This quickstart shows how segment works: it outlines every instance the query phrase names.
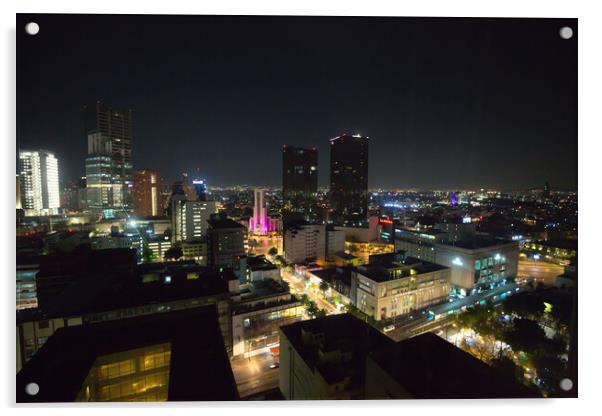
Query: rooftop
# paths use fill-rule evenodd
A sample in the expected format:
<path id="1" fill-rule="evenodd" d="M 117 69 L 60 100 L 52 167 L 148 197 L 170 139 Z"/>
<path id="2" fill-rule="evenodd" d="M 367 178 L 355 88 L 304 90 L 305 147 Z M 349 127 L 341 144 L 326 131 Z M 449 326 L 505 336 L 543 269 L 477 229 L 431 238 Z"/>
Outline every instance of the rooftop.
<path id="1" fill-rule="evenodd" d="M 329 268 L 311 271 L 311 273 L 322 280 L 327 282 L 331 284 L 336 280 L 340 281 L 349 287 L 351 284 L 351 272 L 354 268 L 350 266 L 343 267 Z"/>
<path id="2" fill-rule="evenodd" d="M 392 340 L 364 322 L 348 314 L 340 314 L 294 323 L 280 328 L 295 349 L 309 367 L 316 369 L 331 385 L 349 376 L 352 386 L 359 386 L 363 385 L 365 369 L 365 358 L 367 353 L 372 350 L 386 347 L 393 344 Z M 350 359 L 343 362 L 330 362 L 320 359 L 320 352 L 328 352 L 338 350 L 351 353 Z M 317 343 L 312 343 L 311 334 L 323 335 Z"/>
<path id="3" fill-rule="evenodd" d="M 440 244 L 444 245 L 453 246 L 461 248 L 470 250 L 474 250 L 498 246 L 513 243 L 512 241 L 482 236 L 473 236 L 475 237 L 465 238 L 461 240 L 453 242 L 451 241 L 447 241 Z M 518 242 L 514 242 L 517 246 L 518 246 Z"/>
<path id="4" fill-rule="evenodd" d="M 238 392 L 217 320 L 217 315 L 214 305 L 191 310 L 127 319 L 91 325 L 83 325 L 58 329 L 17 375 L 17 402 L 72 402 L 76 400 L 92 367 L 98 357 L 169 342 L 171 349 L 167 401 L 238 400 Z M 40 386 L 39 394 L 33 396 L 25 394 L 25 386 L 33 380 Z"/>
<path id="5" fill-rule="evenodd" d="M 380 263 L 374 263 L 357 267 L 357 270 L 363 275 L 377 282 L 382 282 L 429 273 L 447 269 L 447 267 L 412 257 L 407 257 L 402 260 L 384 264 Z"/>
<path id="6" fill-rule="evenodd" d="M 212 218 L 207 221 L 211 229 L 243 229 L 244 227 L 243 225 L 229 218 Z"/>
<path id="7" fill-rule="evenodd" d="M 427 333 L 397 343 L 393 346 L 372 353 L 368 356 L 399 383 L 413 398 L 422 399 L 461 399 L 494 398 L 522 398 L 539 397 L 537 392 L 521 384 L 513 378 L 507 377 L 478 359 L 431 333 Z"/>

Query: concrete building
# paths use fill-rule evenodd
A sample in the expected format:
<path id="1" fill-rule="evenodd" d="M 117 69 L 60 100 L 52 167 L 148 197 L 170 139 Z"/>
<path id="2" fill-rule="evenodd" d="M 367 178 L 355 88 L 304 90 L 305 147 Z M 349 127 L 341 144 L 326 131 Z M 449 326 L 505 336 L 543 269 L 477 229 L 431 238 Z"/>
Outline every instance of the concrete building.
<path id="1" fill-rule="evenodd" d="M 421 230 L 402 228 L 395 228 L 395 251 L 405 251 L 407 256 L 415 257 L 451 268 L 451 282 L 454 292 L 462 296 L 497 286 L 505 282 L 507 278 L 516 276 L 518 267 L 518 257 L 519 249 L 518 242 L 491 238 L 486 235 L 476 234 L 455 240 L 449 240 L 449 233 L 437 229 Z"/>
<path id="2" fill-rule="evenodd" d="M 328 260 L 332 260 L 336 253 L 345 252 L 345 242 L 346 236 L 345 231 L 335 229 L 331 226 L 327 226 L 326 231 L 326 257 Z"/>
<path id="3" fill-rule="evenodd" d="M 279 327 L 302 320 L 303 306 L 289 291 L 287 284 L 267 278 L 263 280 L 257 280 L 241 289 L 240 301 L 233 306 L 232 319 L 233 351 L 233 357 L 241 356 L 245 358 L 268 352 L 277 352 L 280 346 Z"/>
<path id="4" fill-rule="evenodd" d="M 263 256 L 247 256 L 247 273 L 245 282 L 250 283 L 266 280 L 281 281 L 280 270 L 277 266 L 270 262 Z"/>
<path id="5" fill-rule="evenodd" d="M 46 150 L 19 150 L 19 170 L 20 168 L 19 180 L 21 188 L 21 203 L 26 216 L 33 216 L 52 215 L 57 214 L 60 207 L 59 172 L 58 160 L 53 153 Z"/>
<path id="6" fill-rule="evenodd" d="M 192 201 L 183 199 L 181 194 L 173 198 L 171 211 L 172 217 L 172 237 L 174 242 L 181 241 L 193 241 L 207 236 L 209 226 L 208 221 L 212 215 L 217 213 L 217 201 Z"/>
<path id="7" fill-rule="evenodd" d="M 359 310 L 378 321 L 389 319 L 409 314 L 413 311 L 420 310 L 447 301 L 450 293 L 450 268 L 397 254 L 390 253 L 377 256 L 372 256 L 369 264 L 355 268 L 352 272 L 351 279 L 351 301 Z"/>
<path id="8" fill-rule="evenodd" d="M 280 327 L 280 353 L 279 388 L 286 400 L 329 400 L 340 399 L 347 400 L 364 398 L 364 385 L 366 356 L 371 350 L 383 348 L 392 344 L 392 340 L 369 325 L 348 314 L 328 316 Z"/>
<path id="9" fill-rule="evenodd" d="M 182 242 L 180 246 L 181 246 L 184 260 L 193 260 L 201 265 L 207 265 L 208 247 L 206 239 L 196 240 L 197 241 Z"/>
<path id="10" fill-rule="evenodd" d="M 162 193 L 163 187 L 163 180 L 159 172 L 155 170 L 138 170 L 133 172 L 133 201 L 134 213 L 138 218 L 163 216 L 163 197 Z"/>
<path id="11" fill-rule="evenodd" d="M 301 263 L 318 259 L 324 259 L 326 255 L 326 226 L 321 224 L 297 224 L 290 227 L 285 231 L 283 243 L 284 245 L 284 256 L 287 262 L 292 263 Z"/>
<path id="12" fill-rule="evenodd" d="M 208 220 L 209 227 L 207 236 L 209 265 L 217 267 L 228 267 L 233 269 L 238 276 L 246 272 L 246 267 L 241 267 L 241 258 L 245 256 L 245 245 L 244 241 L 245 227 L 239 223 L 222 215 L 217 214 Z"/>

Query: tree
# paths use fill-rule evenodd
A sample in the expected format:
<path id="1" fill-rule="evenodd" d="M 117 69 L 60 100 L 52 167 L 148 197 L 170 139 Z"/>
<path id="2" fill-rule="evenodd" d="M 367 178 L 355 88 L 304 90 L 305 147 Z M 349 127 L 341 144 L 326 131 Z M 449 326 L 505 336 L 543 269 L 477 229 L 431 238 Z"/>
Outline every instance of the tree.
<path id="1" fill-rule="evenodd" d="M 510 357 L 506 356 L 502 356 L 502 357 L 494 359 L 491 362 L 492 367 L 496 368 L 499 372 L 513 378 L 517 379 L 521 381 L 524 380 L 524 376 L 523 371 Z"/>
<path id="2" fill-rule="evenodd" d="M 183 255 L 183 251 L 181 247 L 179 246 L 174 246 L 165 251 L 164 257 L 167 259 L 171 259 L 176 260 L 180 259 Z"/>
<path id="3" fill-rule="evenodd" d="M 309 303 L 309 298 L 307 294 L 303 294 L 300 299 L 301 303 L 304 305 L 308 305 Z"/>
<path id="4" fill-rule="evenodd" d="M 520 350 L 528 353 L 532 353 L 545 345 L 547 339 L 544 331 L 536 321 L 528 319 L 514 319 L 512 329 L 506 332 L 505 337 L 514 350 Z"/>
<path id="5" fill-rule="evenodd" d="M 148 244 L 149 243 L 143 242 L 142 249 L 142 258 L 143 262 L 148 263 L 153 261 L 156 257 L 155 253 L 151 250 Z"/>
<path id="6" fill-rule="evenodd" d="M 319 288 L 323 295 L 324 295 L 326 291 L 330 288 L 330 285 L 325 280 L 321 280 L 320 285 L 319 283 Z"/>
<path id="7" fill-rule="evenodd" d="M 268 252 L 268 255 L 272 256 L 276 256 L 278 253 L 278 251 L 276 247 L 271 247 Z"/>

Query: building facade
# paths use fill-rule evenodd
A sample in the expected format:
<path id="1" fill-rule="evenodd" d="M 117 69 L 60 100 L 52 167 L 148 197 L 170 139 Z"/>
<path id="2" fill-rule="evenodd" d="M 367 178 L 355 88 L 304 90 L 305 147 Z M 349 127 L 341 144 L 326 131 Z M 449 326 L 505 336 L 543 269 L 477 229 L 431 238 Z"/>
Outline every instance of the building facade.
<path id="1" fill-rule="evenodd" d="M 134 214 L 139 217 L 154 217 L 163 215 L 163 197 L 162 193 L 163 187 L 163 181 L 159 172 L 155 170 L 136 170 L 133 175 L 134 184 L 133 191 L 133 200 Z"/>
<path id="2" fill-rule="evenodd" d="M 282 213 L 282 220 L 285 228 L 290 224 L 299 221 L 306 221 L 311 223 L 320 222 L 323 220 L 317 205 L 318 173 L 317 165 L 318 161 L 318 154 L 316 148 L 308 149 L 300 148 L 284 144 L 282 152 L 282 161 L 283 165 L 282 170 L 282 196 L 283 200 Z"/>
<path id="3" fill-rule="evenodd" d="M 302 263 L 308 261 L 319 259 L 324 259 L 326 255 L 326 226 L 321 224 L 298 224 L 288 228 L 284 234 L 284 255 L 286 260 L 291 263 Z"/>
<path id="4" fill-rule="evenodd" d="M 217 213 L 217 201 L 195 201 L 185 200 L 181 195 L 177 195 L 173 200 L 172 205 L 172 235 L 174 241 L 180 241 L 191 242 L 202 238 L 207 235 L 208 227 L 208 221 L 212 215 Z"/>
<path id="5" fill-rule="evenodd" d="M 357 135 L 345 135 L 330 139 L 330 213 L 329 222 L 339 226 L 358 227 L 368 227 L 368 138 Z"/>
<path id="6" fill-rule="evenodd" d="M 20 173 L 19 180 L 21 188 L 21 203 L 26 215 L 31 216 L 50 215 L 57 214 L 60 207 L 59 174 L 58 160 L 52 152 L 41 150 L 20 150 L 19 155 Z"/>
<path id="7" fill-rule="evenodd" d="M 450 291 L 450 268 L 412 258 L 406 258 L 383 264 L 370 264 L 356 268 L 352 271 L 351 282 L 351 295 L 352 303 L 361 311 L 378 321 L 403 316 L 439 303 L 447 301 Z"/>
<path id="8" fill-rule="evenodd" d="M 132 161 L 132 109 L 118 109 L 112 108 L 97 100 L 95 104 L 84 107 L 85 113 L 85 127 L 89 143 L 88 152 L 89 156 L 100 155 L 110 158 L 110 175 L 113 192 L 111 204 L 114 208 L 123 206 L 127 209 L 131 209 L 132 205 L 133 168 Z M 101 147 L 90 147 L 90 134 L 100 137 L 96 141 Z"/>

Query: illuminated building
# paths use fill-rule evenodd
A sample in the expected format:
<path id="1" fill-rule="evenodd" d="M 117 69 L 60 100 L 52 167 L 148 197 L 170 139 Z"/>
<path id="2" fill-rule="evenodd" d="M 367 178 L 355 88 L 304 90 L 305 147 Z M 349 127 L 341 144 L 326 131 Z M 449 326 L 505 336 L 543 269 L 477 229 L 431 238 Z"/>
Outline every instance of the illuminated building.
<path id="1" fill-rule="evenodd" d="M 450 268 L 394 253 L 389 253 L 370 257 L 370 263 L 356 268 L 352 271 L 351 280 L 351 301 L 359 310 L 378 321 L 406 315 L 415 310 L 420 310 L 432 305 L 447 302 L 450 291 Z"/>
<path id="2" fill-rule="evenodd" d="M 21 211 L 22 207 L 21 188 L 19 176 L 20 175 L 16 175 L 16 209 Z"/>
<path id="3" fill-rule="evenodd" d="M 326 258 L 330 260 L 336 253 L 345 252 L 345 241 L 346 235 L 344 231 L 340 230 L 336 230 L 331 224 L 326 227 Z"/>
<path id="4" fill-rule="evenodd" d="M 317 164 L 318 160 L 317 150 L 300 148 L 288 145 L 284 145 L 282 151 L 282 196 L 283 200 L 282 217 L 284 228 L 288 227 L 289 224 L 299 221 L 318 222 L 323 220 L 322 216 L 318 210 L 317 203 L 318 175 Z"/>
<path id="5" fill-rule="evenodd" d="M 16 310 L 34 308 L 38 306 L 36 283 L 36 276 L 39 270 L 39 259 L 37 255 L 27 256 L 17 254 L 16 275 Z"/>
<path id="6" fill-rule="evenodd" d="M 139 217 L 154 217 L 163 215 L 163 199 L 162 195 L 163 181 L 159 172 L 154 170 L 136 170 L 133 175 L 134 180 L 133 195 L 133 200 L 134 214 Z"/>
<path id="7" fill-rule="evenodd" d="M 88 134 L 88 155 L 85 160 L 86 186 L 87 205 L 94 213 L 102 213 L 113 210 L 120 210 L 123 208 L 122 201 L 122 184 L 115 175 L 111 147 L 111 141 L 108 136 L 98 131 L 93 131 Z"/>
<path id="8" fill-rule="evenodd" d="M 217 213 L 217 201 L 194 201 L 186 200 L 180 195 L 176 195 L 172 201 L 172 233 L 173 241 L 192 241 L 197 240 L 207 235 L 208 225 L 208 221 L 213 214 Z"/>
<path id="9" fill-rule="evenodd" d="M 254 202 L 253 217 L 250 218 L 249 223 L 249 229 L 251 233 L 259 235 L 264 235 L 278 230 L 278 220 L 269 217 L 267 211 L 268 208 L 266 200 L 266 189 L 262 188 L 258 188 L 254 190 Z"/>
<path id="10" fill-rule="evenodd" d="M 470 231 L 466 234 L 457 234 L 453 224 L 448 232 L 437 229 L 423 230 L 416 230 L 400 227 L 395 228 L 395 251 L 405 251 L 407 255 L 445 266 L 451 269 L 451 284 L 455 292 L 461 295 L 465 295 L 489 289 L 505 283 L 507 278 L 516 276 L 518 265 L 518 255 L 519 249 L 518 242 L 496 239 L 483 235 L 471 235 Z M 459 235 L 463 237 L 455 239 Z"/>
<path id="11" fill-rule="evenodd" d="M 132 113 L 130 109 L 124 110 L 111 108 L 97 100 L 95 104 L 85 107 L 85 126 L 88 137 L 88 155 L 109 156 L 108 160 L 102 161 L 110 165 L 109 177 L 112 185 L 112 199 L 109 203 L 114 208 L 131 208 L 131 188 L 133 184 L 132 149 Z M 100 148 L 90 146 L 90 134 L 101 138 L 97 143 L 102 143 Z M 95 207 L 98 203 L 99 199 L 94 198 Z"/>
<path id="12" fill-rule="evenodd" d="M 269 278 L 255 280 L 248 285 L 245 290 L 241 290 L 241 300 L 233 306 L 232 317 L 233 357 L 241 356 L 245 358 L 264 353 L 277 351 L 280 345 L 278 327 L 302 320 L 303 306 L 295 297 L 291 295 L 286 284 L 279 281 L 279 276 L 277 281 Z"/>
<path id="13" fill-rule="evenodd" d="M 218 322 L 218 314 L 215 306 L 203 306 L 190 310 L 178 311 L 105 322 L 92 325 L 79 325 L 64 327 L 57 331 L 17 375 L 17 402 L 124 402 L 238 400 L 239 396 Z M 33 380 L 42 387 L 37 395 L 26 395 L 25 386 Z"/>
<path id="14" fill-rule="evenodd" d="M 200 179 L 196 179 L 192 181 L 193 186 L 196 190 L 197 198 L 200 201 L 206 201 L 207 199 L 207 193 L 206 182 Z"/>
<path id="15" fill-rule="evenodd" d="M 339 226 L 356 227 L 368 227 L 368 138 L 357 135 L 345 135 L 330 139 L 330 213 L 329 222 Z"/>
<path id="16" fill-rule="evenodd" d="M 25 211 L 25 215 L 30 216 L 50 215 L 57 214 L 60 206 L 59 177 L 58 161 L 52 152 L 41 150 L 19 150 L 19 156 L 21 195 L 22 207 Z"/>
<path id="17" fill-rule="evenodd" d="M 283 242 L 284 248 L 284 256 L 288 263 L 302 263 L 308 261 L 314 261 L 318 259 L 324 259 L 326 255 L 326 226 L 322 224 L 296 224 L 289 227 L 284 233 L 284 238 Z"/>

